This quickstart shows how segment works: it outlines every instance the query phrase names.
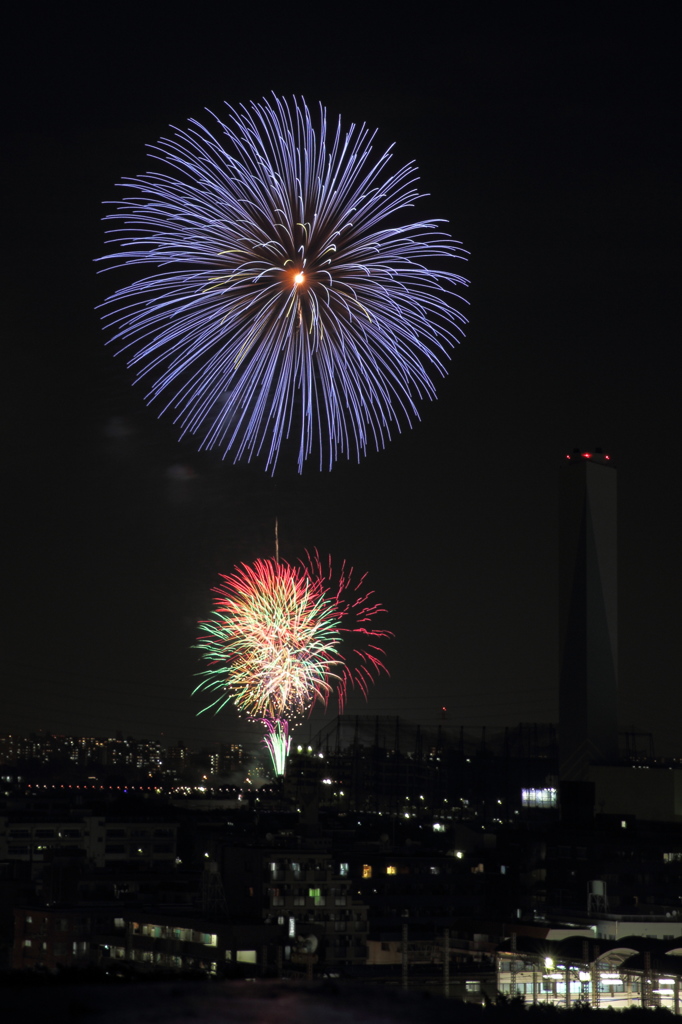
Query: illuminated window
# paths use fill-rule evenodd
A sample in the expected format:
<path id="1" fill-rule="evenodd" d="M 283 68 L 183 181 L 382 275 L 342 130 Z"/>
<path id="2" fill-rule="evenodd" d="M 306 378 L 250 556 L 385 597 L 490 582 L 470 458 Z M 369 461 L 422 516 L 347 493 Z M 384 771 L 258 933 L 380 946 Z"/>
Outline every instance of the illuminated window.
<path id="1" fill-rule="evenodd" d="M 362 871 L 362 875 L 363 879 L 372 879 L 372 866 L 367 864 L 363 864 Z"/>
<path id="2" fill-rule="evenodd" d="M 255 950 L 237 950 L 236 957 L 237 962 L 256 964 L 257 961 L 256 952 Z"/>
<path id="3" fill-rule="evenodd" d="M 388 865 L 386 868 L 386 874 L 389 875 L 395 875 L 397 874 L 397 870 L 396 866 L 392 865 Z"/>
<path id="4" fill-rule="evenodd" d="M 543 788 L 538 788 L 522 789 L 522 807 L 547 808 L 553 808 L 557 806 L 557 790 L 553 787 L 547 787 Z"/>

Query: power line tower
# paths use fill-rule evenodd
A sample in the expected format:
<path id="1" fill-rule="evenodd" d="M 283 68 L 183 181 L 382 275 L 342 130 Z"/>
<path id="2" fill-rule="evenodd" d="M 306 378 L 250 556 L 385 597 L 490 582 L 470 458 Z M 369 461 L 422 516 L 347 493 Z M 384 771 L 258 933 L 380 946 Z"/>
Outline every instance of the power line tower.
<path id="1" fill-rule="evenodd" d="M 217 862 L 208 859 L 202 872 L 201 885 L 201 900 L 203 913 L 212 916 L 223 915 L 227 913 L 227 902 Z"/>

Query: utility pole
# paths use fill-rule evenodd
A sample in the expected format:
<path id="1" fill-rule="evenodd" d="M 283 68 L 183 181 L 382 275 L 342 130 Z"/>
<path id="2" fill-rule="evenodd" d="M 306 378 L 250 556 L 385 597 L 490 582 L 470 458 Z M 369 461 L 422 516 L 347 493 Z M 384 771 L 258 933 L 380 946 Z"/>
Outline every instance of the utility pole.
<path id="1" fill-rule="evenodd" d="M 570 967 L 567 961 L 565 968 L 565 1003 L 566 1009 L 570 1009 L 571 1004 L 570 987 Z"/>
<path id="2" fill-rule="evenodd" d="M 510 997 L 515 998 L 517 991 L 517 980 L 516 976 L 517 972 L 517 960 L 516 956 L 517 948 L 517 932 L 512 932 L 511 937 L 511 944 L 510 942 L 512 953 L 511 967 L 510 984 Z"/>
<path id="3" fill-rule="evenodd" d="M 409 912 L 406 908 L 402 913 L 402 987 L 405 992 L 408 988 L 408 928 Z"/>

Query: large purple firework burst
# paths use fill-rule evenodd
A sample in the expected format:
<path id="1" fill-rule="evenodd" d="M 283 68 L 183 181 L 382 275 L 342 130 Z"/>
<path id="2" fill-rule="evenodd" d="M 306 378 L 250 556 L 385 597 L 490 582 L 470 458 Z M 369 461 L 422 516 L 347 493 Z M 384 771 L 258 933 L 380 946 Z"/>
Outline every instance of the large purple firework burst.
<path id="1" fill-rule="evenodd" d="M 109 267 L 139 267 L 146 273 L 108 297 L 104 318 L 118 347 L 147 386 L 147 402 L 157 401 L 202 448 L 216 448 L 238 460 L 260 457 L 272 472 L 283 449 L 295 451 L 299 472 L 310 455 L 327 469 L 342 455 L 359 458 L 370 448 L 382 448 L 395 430 L 419 417 L 418 400 L 436 397 L 432 377 L 445 374 L 444 364 L 466 321 L 458 306 L 457 287 L 467 283 L 453 268 L 466 254 L 434 221 L 410 221 L 406 213 L 420 197 L 417 170 L 411 162 L 390 174 L 391 149 L 373 156 L 374 134 L 365 126 L 328 125 L 324 107 L 315 121 L 305 101 L 272 98 L 235 109 L 228 106 L 225 122 L 216 116 L 210 128 L 194 120 L 150 149 L 158 167 L 121 184 L 126 193 L 106 219 L 114 251 L 103 257 Z"/>

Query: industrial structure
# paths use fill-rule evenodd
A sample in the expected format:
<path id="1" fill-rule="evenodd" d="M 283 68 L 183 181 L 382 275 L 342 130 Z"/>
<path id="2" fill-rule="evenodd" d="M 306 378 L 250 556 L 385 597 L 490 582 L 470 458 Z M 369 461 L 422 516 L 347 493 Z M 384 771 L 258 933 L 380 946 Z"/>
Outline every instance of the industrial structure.
<path id="1" fill-rule="evenodd" d="M 617 598 L 617 495 L 616 472 L 608 455 L 596 448 L 593 452 L 577 450 L 566 457 L 566 466 L 562 478 L 560 509 L 560 660 L 559 705 L 560 777 L 564 780 L 585 780 L 589 765 L 613 763 L 618 757 L 617 688 L 618 603 Z"/>

